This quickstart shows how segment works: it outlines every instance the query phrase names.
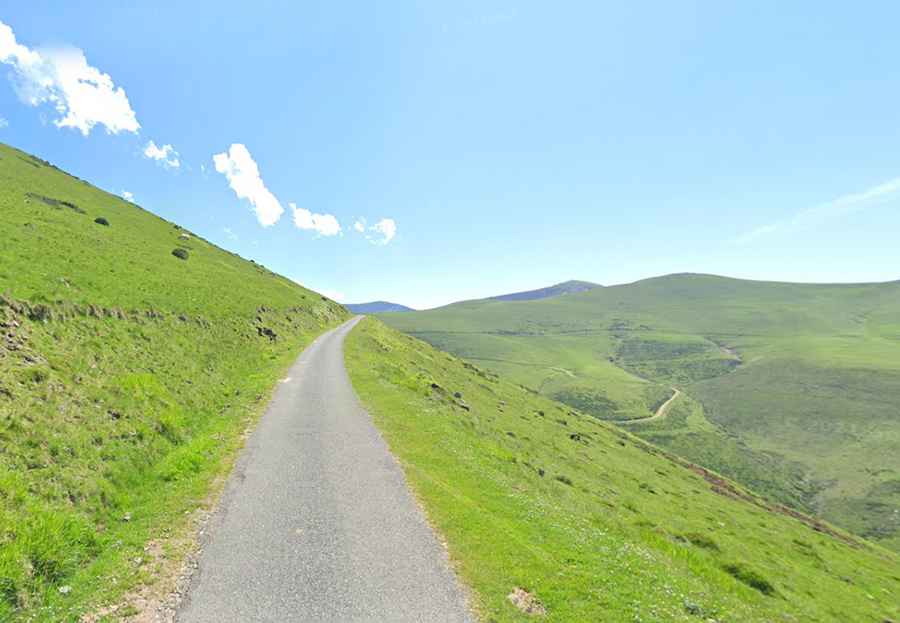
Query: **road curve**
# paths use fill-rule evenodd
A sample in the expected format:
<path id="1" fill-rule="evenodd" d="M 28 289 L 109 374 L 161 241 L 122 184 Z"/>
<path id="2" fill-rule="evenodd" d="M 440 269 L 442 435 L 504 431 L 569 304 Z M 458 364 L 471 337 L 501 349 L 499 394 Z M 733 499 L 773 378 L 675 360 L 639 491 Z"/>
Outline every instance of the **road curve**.
<path id="1" fill-rule="evenodd" d="M 220 505 L 207 530 L 198 568 L 176 620 L 182 623 L 275 622 L 473 622 L 444 551 L 407 488 L 402 471 L 356 397 L 344 366 L 342 348 L 345 337 L 359 317 L 319 337 L 304 351 L 280 385 L 231 476 Z"/>
<path id="2" fill-rule="evenodd" d="M 681 394 L 680 390 L 673 387 L 673 393 L 671 397 L 659 407 L 654 415 L 644 418 L 617 421 L 614 423 L 626 425 L 651 422 L 666 416 L 672 404 Z"/>

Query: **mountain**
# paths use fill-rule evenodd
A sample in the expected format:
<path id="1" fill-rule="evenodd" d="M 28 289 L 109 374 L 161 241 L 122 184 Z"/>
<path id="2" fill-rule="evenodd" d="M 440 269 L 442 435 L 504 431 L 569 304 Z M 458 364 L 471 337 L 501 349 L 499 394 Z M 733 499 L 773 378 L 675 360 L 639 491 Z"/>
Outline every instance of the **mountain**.
<path id="1" fill-rule="evenodd" d="M 168 591 L 192 547 L 194 536 L 273 390 L 303 347 L 350 316 L 342 306 L 16 149 L 0 145 L 0 524 L 0 620 L 6 622 L 115 620 L 154 616 L 144 604 Z M 898 619 L 898 555 L 824 522 L 763 499 L 735 483 L 574 408 L 391 329 L 371 316 L 354 328 L 345 345 L 346 365 L 357 395 L 369 411 L 446 546 L 480 617 L 502 623 L 526 620 L 523 603 L 550 621 L 878 621 Z M 899 327 L 869 297 L 865 314 L 834 321 L 863 324 L 890 343 Z M 573 325 L 525 323 L 526 342 L 551 329 L 560 333 L 554 349 L 586 326 L 580 312 L 566 316 Z M 271 539 L 293 560 L 311 535 L 290 522 Z M 481 307 L 569 306 L 576 298 L 598 296 L 596 291 L 530 302 L 487 301 Z M 699 414 L 679 412 L 680 396 L 663 420 L 696 422 Z M 481 324 L 495 337 L 514 336 L 492 326 L 499 316 Z M 890 444 L 880 450 L 885 470 L 891 465 Z M 679 355 L 703 357 L 704 352 L 675 348 Z M 673 344 L 694 339 L 672 330 Z M 784 324 L 788 338 L 798 333 L 788 317 Z M 648 362 L 628 350 L 626 362 Z M 830 391 L 828 381 L 807 390 Z M 646 399 L 671 399 L 663 390 Z M 663 312 L 678 318 L 678 304 Z"/>
<path id="2" fill-rule="evenodd" d="M 577 293 L 586 291 L 604 286 L 584 281 L 571 280 L 547 287 L 538 289 L 507 294 L 489 297 L 490 300 L 507 301 L 518 301 L 535 300 Z"/>
<path id="3" fill-rule="evenodd" d="M 495 296 L 480 300 L 517 301 L 535 300 L 582 292 L 604 286 L 584 281 L 571 280 L 544 288 Z M 373 301 L 375 302 L 343 305 L 350 311 L 357 314 L 372 314 L 398 312 L 410 312 L 416 310 L 400 304 L 383 301 Z"/>
<path id="4" fill-rule="evenodd" d="M 266 398 L 300 350 L 324 330 L 350 317 L 340 305 L 260 266 L 217 247 L 197 235 L 65 173 L 44 160 L 0 144 L 0 444 L 0 620 L 78 621 L 83 610 L 100 598 L 111 599 L 135 584 L 151 565 L 135 565 L 134 560 L 149 560 L 145 547 L 169 534 L 183 534 L 214 482 L 228 470 L 245 433 L 266 404 Z"/>
<path id="5" fill-rule="evenodd" d="M 379 317 L 386 323 L 600 419 L 619 422 L 643 438 L 733 478 L 775 500 L 821 516 L 900 551 L 900 422 L 896 415 L 900 397 L 900 283 L 860 284 L 795 284 L 751 281 L 682 273 L 560 297 L 526 302 L 474 301 L 408 314 Z M 681 391 L 664 418 L 647 419 L 673 395 L 673 387 Z"/>
<path id="6" fill-rule="evenodd" d="M 815 621 L 828 622 L 897 620 L 899 614 L 900 556 L 820 521 L 764 499 L 712 471 L 697 466 L 579 410 L 543 397 L 482 367 L 439 351 L 370 317 L 362 321 L 345 342 L 345 359 L 354 388 L 404 469 L 408 481 L 446 545 L 481 620 L 509 623 L 537 620 L 568 622 L 600 621 L 733 622 Z M 524 615 L 512 602 L 532 609 L 533 616 Z"/>
<path id="7" fill-rule="evenodd" d="M 401 312 L 416 311 L 411 308 L 400 304 L 383 301 L 375 301 L 371 302 L 354 304 L 345 304 L 344 307 L 355 314 L 371 314 L 380 313 Z"/>

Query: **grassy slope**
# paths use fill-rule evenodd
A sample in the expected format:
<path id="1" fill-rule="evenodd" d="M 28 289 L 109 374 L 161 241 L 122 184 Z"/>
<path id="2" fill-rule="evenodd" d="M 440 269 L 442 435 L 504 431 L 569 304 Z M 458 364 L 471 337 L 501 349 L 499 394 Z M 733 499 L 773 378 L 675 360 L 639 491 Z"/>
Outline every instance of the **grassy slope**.
<path id="1" fill-rule="evenodd" d="M 388 324 L 503 373 L 513 379 L 607 420 L 649 416 L 661 390 L 677 385 L 686 397 L 666 420 L 630 426 L 631 431 L 729 475 L 787 503 L 815 512 L 900 550 L 900 291 L 900 283 L 861 285 L 802 285 L 754 282 L 699 275 L 675 275 L 548 300 L 522 303 L 470 302 L 428 311 L 384 317 Z"/>
<path id="2" fill-rule="evenodd" d="M 517 585 L 534 593 L 548 608 L 547 621 L 624 621 L 821 622 L 830 621 L 879 622 L 899 616 L 900 560 L 893 552 L 862 542 L 850 546 L 838 533 L 822 532 L 772 509 L 734 485 L 698 471 L 623 432 L 501 379 L 368 318 L 351 333 L 344 351 L 353 383 L 405 470 L 409 480 L 442 535 L 485 620 L 498 622 L 531 620 L 508 604 L 505 596 Z"/>
<path id="3" fill-rule="evenodd" d="M 189 510 L 203 501 L 214 478 L 226 470 L 245 430 L 259 413 L 276 379 L 304 345 L 326 328 L 346 318 L 345 310 L 333 302 L 200 239 L 180 240 L 183 231 L 127 202 L 99 190 L 17 150 L 0 145 L 0 294 L 0 464 L 0 620 L 76 620 L 78 613 L 100 601 L 113 600 L 135 583 L 152 579 L 153 570 L 144 549 L 148 541 L 173 534 Z M 190 250 L 187 262 L 170 255 L 177 245 Z M 111 223 L 107 228 L 93 222 L 101 215 Z M 278 335 L 274 341 L 259 332 L 268 329 Z"/>

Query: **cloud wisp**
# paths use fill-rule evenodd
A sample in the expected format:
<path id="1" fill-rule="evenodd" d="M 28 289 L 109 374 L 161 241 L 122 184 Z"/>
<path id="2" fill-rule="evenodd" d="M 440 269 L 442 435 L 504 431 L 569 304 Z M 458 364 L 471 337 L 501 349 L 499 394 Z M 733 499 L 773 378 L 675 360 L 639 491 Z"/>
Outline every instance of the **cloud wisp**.
<path id="1" fill-rule="evenodd" d="M 154 160 L 160 163 L 165 169 L 181 168 L 180 156 L 170 143 L 158 147 L 153 140 L 150 140 L 145 147 L 143 153 L 146 158 Z"/>
<path id="2" fill-rule="evenodd" d="M 370 240 L 379 244 L 385 245 L 391 242 L 395 236 L 397 231 L 397 227 L 395 221 L 389 218 L 384 218 L 368 228 L 368 231 L 373 232 L 376 236 L 369 236 Z"/>
<path id="3" fill-rule="evenodd" d="M 847 194 L 825 203 L 801 211 L 788 218 L 760 226 L 743 234 L 736 239 L 737 244 L 747 244 L 771 234 L 794 231 L 800 229 L 816 226 L 831 220 L 876 206 L 895 197 L 900 197 L 900 177 L 888 181 L 858 193 Z"/>
<path id="4" fill-rule="evenodd" d="M 130 132 L 135 133 L 141 128 L 123 88 L 116 86 L 109 75 L 88 64 L 84 51 L 74 47 L 66 48 L 33 49 L 18 43 L 11 27 L 0 20 L 0 63 L 11 66 L 10 80 L 19 99 L 30 106 L 51 105 L 59 116 L 53 122 L 58 128 L 74 128 L 87 137 L 96 124 L 103 125 L 108 133 Z"/>
<path id="5" fill-rule="evenodd" d="M 313 213 L 303 208 L 299 208 L 293 203 L 288 204 L 292 209 L 294 225 L 299 229 L 315 231 L 318 235 L 327 237 L 334 236 L 341 233 L 342 229 L 338 221 L 334 215 Z"/>
<path id="6" fill-rule="evenodd" d="M 266 187 L 260 175 L 258 166 L 244 144 L 232 144 L 227 152 L 220 153 L 213 156 L 213 161 L 216 171 L 225 175 L 231 188 L 240 199 L 247 199 L 251 204 L 258 221 L 264 228 L 276 223 L 281 217 L 284 210 L 277 198 Z"/>
<path id="7" fill-rule="evenodd" d="M 132 192 L 125 190 L 124 189 L 121 193 L 121 197 L 127 201 L 134 203 L 134 196 Z"/>
<path id="8" fill-rule="evenodd" d="M 374 244 L 385 245 L 389 243 L 395 236 L 397 232 L 397 226 L 395 221 L 390 218 L 383 218 L 371 226 L 368 226 L 366 218 L 360 216 L 353 224 L 352 228 L 357 232 L 364 235 L 366 239 Z"/>

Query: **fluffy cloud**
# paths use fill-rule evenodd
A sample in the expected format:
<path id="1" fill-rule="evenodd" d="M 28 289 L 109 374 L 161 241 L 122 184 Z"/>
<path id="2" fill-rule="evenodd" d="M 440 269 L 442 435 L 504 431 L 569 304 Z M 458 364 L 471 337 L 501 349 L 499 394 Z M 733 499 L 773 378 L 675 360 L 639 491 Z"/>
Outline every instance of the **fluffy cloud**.
<path id="1" fill-rule="evenodd" d="M 0 118 L 0 129 L 2 129 L 8 127 L 9 123 L 8 122 L 5 118 L 1 117 Z"/>
<path id="2" fill-rule="evenodd" d="M 293 213 L 293 218 L 295 226 L 302 230 L 313 230 L 322 236 L 333 236 L 339 234 L 342 230 L 340 225 L 335 216 L 328 214 L 317 214 L 305 209 L 297 207 L 294 203 L 289 203 Z"/>
<path id="3" fill-rule="evenodd" d="M 166 168 L 180 168 L 179 154 L 170 144 L 166 144 L 159 148 L 152 139 L 147 144 L 143 152 L 145 157 L 158 161 Z"/>
<path id="4" fill-rule="evenodd" d="M 227 152 L 214 155 L 213 160 L 216 171 L 225 175 L 231 187 L 239 198 L 248 200 L 252 205 L 257 218 L 260 224 L 265 227 L 271 226 L 279 220 L 284 210 L 276 197 L 267 189 L 260 176 L 258 167 L 247 148 L 242 144 L 232 144 Z"/>
<path id="5" fill-rule="evenodd" d="M 369 228 L 369 231 L 374 232 L 380 236 L 380 239 L 376 238 L 374 239 L 370 237 L 370 240 L 382 244 L 387 244 L 396 236 L 397 228 L 395 221 L 389 218 L 383 218 Z"/>
<path id="6" fill-rule="evenodd" d="M 53 123 L 58 127 L 76 128 L 86 136 L 96 124 L 102 124 L 109 133 L 116 134 L 123 131 L 136 133 L 140 127 L 123 88 L 115 86 L 111 77 L 88 64 L 83 52 L 76 48 L 62 48 L 34 50 L 18 43 L 12 29 L 0 20 L 0 62 L 12 67 L 10 78 L 14 89 L 21 100 L 32 107 L 47 103 L 53 106 L 59 116 Z"/>
<path id="7" fill-rule="evenodd" d="M 134 202 L 134 197 L 133 193 L 126 190 L 121 191 L 121 196 L 126 200 L 130 202 Z"/>
<path id="8" fill-rule="evenodd" d="M 363 216 L 354 222 L 353 229 L 357 232 L 365 235 L 366 239 L 375 244 L 387 245 L 395 236 L 397 231 L 396 222 L 392 219 L 388 218 L 384 218 L 371 226 L 367 227 L 367 221 Z"/>

